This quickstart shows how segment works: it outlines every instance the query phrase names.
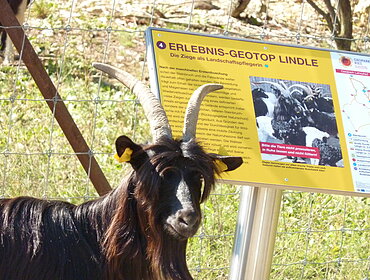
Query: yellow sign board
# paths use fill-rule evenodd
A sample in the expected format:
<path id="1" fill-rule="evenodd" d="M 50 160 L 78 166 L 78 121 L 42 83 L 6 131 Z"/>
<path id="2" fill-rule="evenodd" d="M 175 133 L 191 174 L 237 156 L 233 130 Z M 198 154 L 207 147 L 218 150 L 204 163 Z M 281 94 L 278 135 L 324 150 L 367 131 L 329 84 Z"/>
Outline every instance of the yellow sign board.
<path id="1" fill-rule="evenodd" d="M 184 112 L 191 93 L 199 86 L 206 83 L 218 83 L 223 85 L 225 89 L 209 94 L 203 102 L 197 128 L 197 137 L 207 151 L 224 155 L 242 156 L 244 160 L 242 167 L 226 175 L 222 179 L 239 184 L 260 184 L 341 193 L 345 192 L 370 193 L 370 85 L 368 77 L 370 73 L 370 57 L 358 54 L 275 44 L 258 41 L 245 40 L 162 29 L 151 28 L 147 30 L 148 58 L 153 92 L 157 91 L 172 126 L 175 137 L 181 137 Z"/>

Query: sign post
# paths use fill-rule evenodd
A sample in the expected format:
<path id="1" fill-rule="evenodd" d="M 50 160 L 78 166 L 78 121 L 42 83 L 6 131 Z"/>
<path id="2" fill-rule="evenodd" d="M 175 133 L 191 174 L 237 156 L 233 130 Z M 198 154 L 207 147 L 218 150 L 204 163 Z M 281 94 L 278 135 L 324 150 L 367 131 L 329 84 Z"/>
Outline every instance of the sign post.
<path id="1" fill-rule="evenodd" d="M 252 233 L 253 223 L 255 215 L 257 197 L 259 188 L 255 187 L 247 187 L 241 189 L 241 193 L 239 207 L 237 223 L 234 241 L 234 245 L 231 262 L 231 266 L 229 276 L 229 280 L 239 280 L 243 279 L 246 274 L 246 269 L 248 258 L 248 253 L 251 246 Z"/>

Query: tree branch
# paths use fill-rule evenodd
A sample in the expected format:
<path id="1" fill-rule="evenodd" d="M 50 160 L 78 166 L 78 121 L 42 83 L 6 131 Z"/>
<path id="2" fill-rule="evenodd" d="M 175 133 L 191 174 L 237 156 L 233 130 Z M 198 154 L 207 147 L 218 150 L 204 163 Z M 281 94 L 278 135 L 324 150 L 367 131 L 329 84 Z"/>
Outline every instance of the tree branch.
<path id="1" fill-rule="evenodd" d="M 335 42 L 338 49 L 343 50 L 350 50 L 351 46 L 351 42 L 353 29 L 352 17 L 352 13 L 350 0 L 338 0 L 338 4 L 337 11 L 335 7 L 332 5 L 330 0 L 324 0 L 325 5 L 328 11 L 328 13 L 322 9 L 312 0 L 307 0 L 308 4 L 310 4 L 315 10 L 317 12 L 324 17 L 331 32 L 334 37 Z M 337 16 L 335 15 L 338 12 Z"/>
<path id="2" fill-rule="evenodd" d="M 231 16 L 235 18 L 239 18 L 241 13 L 245 10 L 248 5 L 250 1 L 251 0 L 241 0 L 237 1 L 239 2 L 238 6 L 233 10 Z"/>
<path id="3" fill-rule="evenodd" d="M 335 9 L 332 5 L 330 0 L 324 0 L 324 2 L 329 12 L 329 14 L 332 20 L 333 23 L 335 19 L 335 13 L 336 15 Z M 341 0 L 337 0 L 339 1 Z"/>
<path id="4" fill-rule="evenodd" d="M 333 32 L 334 28 L 332 19 L 329 13 L 327 13 L 324 11 L 319 7 L 316 4 L 313 0 L 307 0 L 307 4 L 308 2 L 315 10 L 317 12 L 324 17 L 331 32 Z"/>

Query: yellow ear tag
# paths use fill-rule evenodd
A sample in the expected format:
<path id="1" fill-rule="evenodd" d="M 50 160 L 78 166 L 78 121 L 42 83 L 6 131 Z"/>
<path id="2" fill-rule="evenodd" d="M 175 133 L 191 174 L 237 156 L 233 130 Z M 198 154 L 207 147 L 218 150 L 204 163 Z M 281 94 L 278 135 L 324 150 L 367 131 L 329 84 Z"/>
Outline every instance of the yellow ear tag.
<path id="1" fill-rule="evenodd" d="M 222 161 L 218 159 L 216 159 L 215 162 L 217 168 L 219 173 L 226 171 L 228 168 L 228 166 Z"/>
<path id="2" fill-rule="evenodd" d="M 126 148 L 123 154 L 119 157 L 118 154 L 115 154 L 114 157 L 119 163 L 127 162 L 131 160 L 131 156 L 133 152 L 133 150 L 129 148 Z"/>

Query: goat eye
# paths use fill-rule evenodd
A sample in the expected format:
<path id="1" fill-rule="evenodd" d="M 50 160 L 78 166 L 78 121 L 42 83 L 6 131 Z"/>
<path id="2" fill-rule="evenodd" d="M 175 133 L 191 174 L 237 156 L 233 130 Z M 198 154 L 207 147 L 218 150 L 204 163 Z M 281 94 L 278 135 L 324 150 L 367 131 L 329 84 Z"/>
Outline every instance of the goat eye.
<path id="1" fill-rule="evenodd" d="M 202 180 L 203 177 L 201 173 L 197 171 L 192 171 L 189 173 L 189 177 L 193 180 L 199 181 Z"/>
<path id="2" fill-rule="evenodd" d="M 170 169 L 172 170 L 168 169 L 170 170 L 165 170 L 161 175 L 162 179 L 166 181 L 171 181 L 176 180 L 177 176 L 178 178 L 178 172 L 176 170 Z"/>

